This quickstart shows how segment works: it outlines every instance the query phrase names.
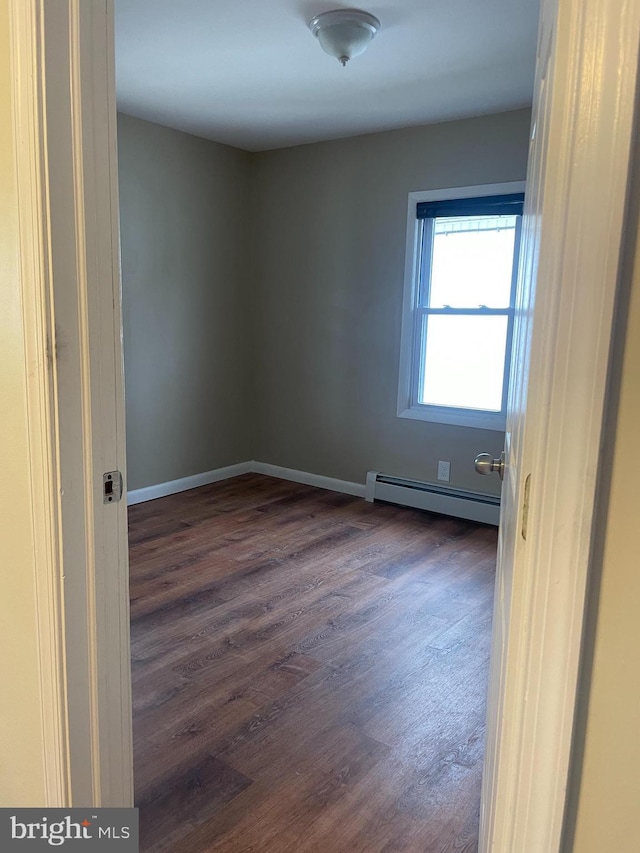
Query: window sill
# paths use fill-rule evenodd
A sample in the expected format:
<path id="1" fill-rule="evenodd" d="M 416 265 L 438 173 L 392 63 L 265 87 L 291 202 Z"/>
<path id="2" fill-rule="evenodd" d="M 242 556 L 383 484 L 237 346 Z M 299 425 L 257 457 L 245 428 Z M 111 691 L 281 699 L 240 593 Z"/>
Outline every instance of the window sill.
<path id="1" fill-rule="evenodd" d="M 438 409 L 425 406 L 416 406 L 398 410 L 398 418 L 403 418 L 422 421 L 504 432 L 506 428 L 506 418 L 500 414 L 487 413 L 470 411 Z"/>

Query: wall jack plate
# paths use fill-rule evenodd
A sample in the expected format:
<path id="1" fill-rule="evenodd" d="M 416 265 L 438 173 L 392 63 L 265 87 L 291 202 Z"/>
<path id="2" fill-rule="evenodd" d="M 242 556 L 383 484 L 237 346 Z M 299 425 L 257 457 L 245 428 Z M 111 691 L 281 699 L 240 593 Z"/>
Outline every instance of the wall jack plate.
<path id="1" fill-rule="evenodd" d="M 437 477 L 439 481 L 450 482 L 450 461 L 438 461 L 438 468 Z"/>

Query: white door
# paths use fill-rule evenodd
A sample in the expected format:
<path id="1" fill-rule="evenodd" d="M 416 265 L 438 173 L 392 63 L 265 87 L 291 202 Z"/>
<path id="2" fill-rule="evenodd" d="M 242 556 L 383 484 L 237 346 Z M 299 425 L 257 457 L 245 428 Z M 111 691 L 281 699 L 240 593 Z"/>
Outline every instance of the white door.
<path id="1" fill-rule="evenodd" d="M 495 593 L 485 768 L 483 779 L 482 808 L 483 833 L 489 838 L 496 838 L 496 828 L 505 825 L 506 815 L 501 816 L 501 807 L 508 797 L 508 786 L 516 783 L 514 779 L 509 779 L 500 762 L 506 730 L 511 720 L 505 690 L 508 677 L 509 637 L 512 630 L 512 592 L 521 548 L 525 547 L 528 523 L 528 495 L 531 485 L 531 460 L 526 457 L 525 417 L 531 360 L 531 337 L 533 329 L 538 259 L 540 248 L 540 230 L 538 226 L 544 195 L 544 166 L 548 143 L 548 111 L 550 103 L 548 82 L 552 55 L 555 23 L 551 15 L 551 3 L 547 3 L 540 22 L 534 103 L 533 107 L 525 205 L 520 255 L 514 338 L 503 464 L 500 474 L 503 478 Z"/>
<path id="2" fill-rule="evenodd" d="M 543 0 L 540 26 L 506 436 L 481 821 L 480 853 L 552 853 L 560 847 L 569 762 L 602 414 L 629 158 L 635 76 L 631 68 L 622 92 L 615 79 L 626 61 L 637 62 L 638 8 L 634 13 L 616 0 Z"/>

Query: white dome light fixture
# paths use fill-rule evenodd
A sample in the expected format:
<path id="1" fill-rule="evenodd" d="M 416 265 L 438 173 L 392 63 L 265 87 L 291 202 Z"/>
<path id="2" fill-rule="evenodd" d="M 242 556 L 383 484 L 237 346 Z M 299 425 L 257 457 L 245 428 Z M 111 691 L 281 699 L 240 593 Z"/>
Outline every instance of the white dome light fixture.
<path id="1" fill-rule="evenodd" d="M 344 67 L 350 59 L 363 53 L 380 28 L 380 22 L 375 16 L 363 11 L 352 9 L 340 9 L 315 16 L 309 23 L 309 27 L 314 35 L 318 38 L 321 46 L 326 53 L 337 58 Z"/>

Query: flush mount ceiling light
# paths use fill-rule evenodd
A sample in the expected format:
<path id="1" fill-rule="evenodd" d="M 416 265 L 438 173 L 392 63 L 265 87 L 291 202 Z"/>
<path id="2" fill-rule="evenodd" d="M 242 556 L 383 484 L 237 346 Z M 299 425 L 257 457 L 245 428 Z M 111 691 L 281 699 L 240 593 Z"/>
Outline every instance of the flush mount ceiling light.
<path id="1" fill-rule="evenodd" d="M 314 35 L 318 38 L 321 46 L 326 53 L 337 58 L 344 67 L 351 58 L 363 53 L 380 28 L 380 22 L 375 16 L 363 11 L 351 9 L 340 9 L 315 16 L 309 23 L 309 27 Z"/>

